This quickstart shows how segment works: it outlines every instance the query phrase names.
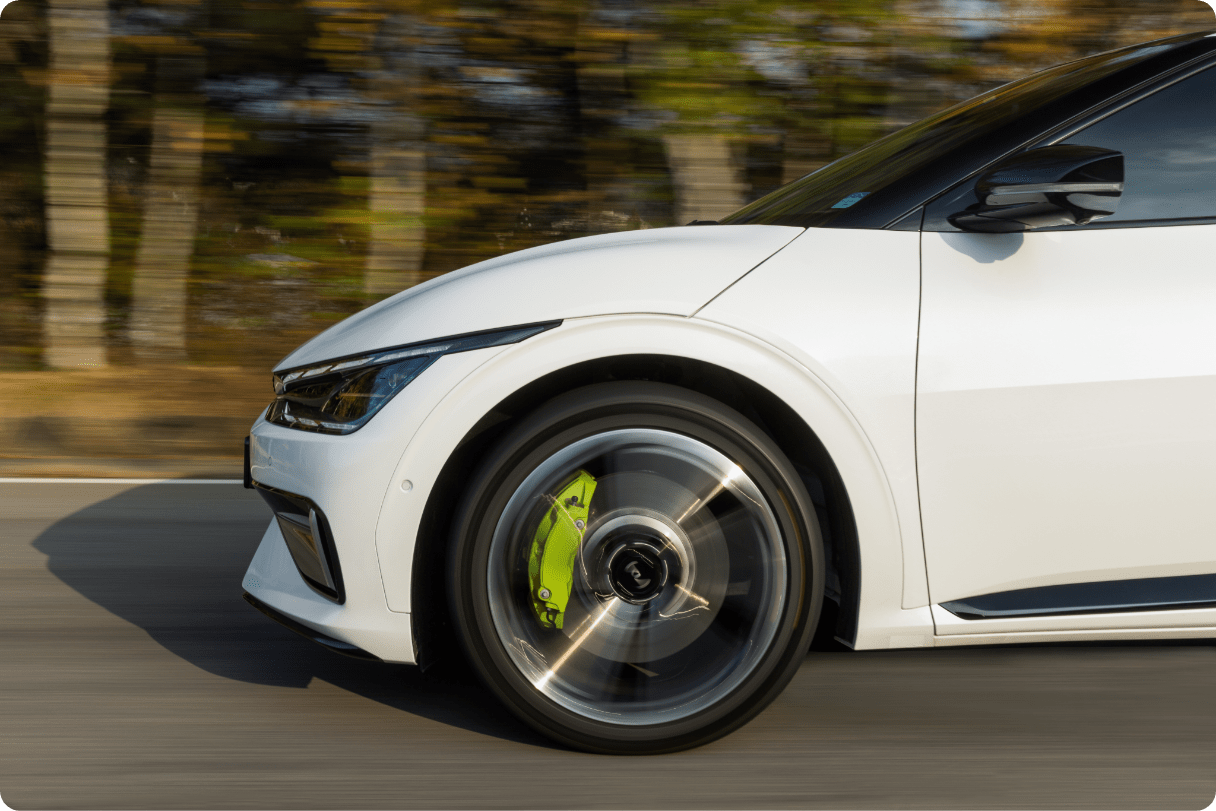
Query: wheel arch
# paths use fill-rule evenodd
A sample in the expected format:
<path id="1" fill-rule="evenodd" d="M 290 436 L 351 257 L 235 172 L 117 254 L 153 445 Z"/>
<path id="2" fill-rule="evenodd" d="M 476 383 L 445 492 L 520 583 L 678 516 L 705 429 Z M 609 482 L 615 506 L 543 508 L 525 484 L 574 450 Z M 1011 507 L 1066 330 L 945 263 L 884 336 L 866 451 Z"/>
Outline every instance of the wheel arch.
<path id="1" fill-rule="evenodd" d="M 468 477 L 495 440 L 517 420 L 559 394 L 589 384 L 620 381 L 653 381 L 673 385 L 710 397 L 742 413 L 771 437 L 795 466 L 815 508 L 824 539 L 827 587 L 816 644 L 830 644 L 833 636 L 851 646 L 857 634 L 861 595 L 861 550 L 852 501 L 839 470 L 822 441 L 805 419 L 778 395 L 746 375 L 711 362 L 677 354 L 638 352 L 586 359 L 555 369 L 527 382 L 497 402 L 465 433 L 439 471 L 422 512 L 411 567 L 411 609 L 420 665 L 426 668 L 455 650 L 442 571 L 456 507 Z"/>

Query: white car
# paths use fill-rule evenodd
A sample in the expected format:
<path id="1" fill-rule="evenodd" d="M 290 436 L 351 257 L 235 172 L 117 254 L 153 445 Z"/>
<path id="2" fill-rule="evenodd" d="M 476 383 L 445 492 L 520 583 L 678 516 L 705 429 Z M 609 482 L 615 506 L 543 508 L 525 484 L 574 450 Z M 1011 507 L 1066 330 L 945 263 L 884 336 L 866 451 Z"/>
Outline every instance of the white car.
<path id="1" fill-rule="evenodd" d="M 1216 34 L 1191 34 L 1086 58 L 1005 86 L 902 130 L 710 224 L 597 236 L 540 247 L 474 265 L 398 294 L 336 325 L 293 352 L 274 370 L 275 401 L 251 429 L 246 476 L 276 512 L 242 583 L 250 603 L 335 651 L 424 666 L 459 645 L 489 687 L 524 721 L 564 744 L 596 752 L 663 752 L 698 745 L 742 725 L 775 697 L 803 661 L 817 624 L 854 650 L 1048 641 L 1216 637 Z"/>

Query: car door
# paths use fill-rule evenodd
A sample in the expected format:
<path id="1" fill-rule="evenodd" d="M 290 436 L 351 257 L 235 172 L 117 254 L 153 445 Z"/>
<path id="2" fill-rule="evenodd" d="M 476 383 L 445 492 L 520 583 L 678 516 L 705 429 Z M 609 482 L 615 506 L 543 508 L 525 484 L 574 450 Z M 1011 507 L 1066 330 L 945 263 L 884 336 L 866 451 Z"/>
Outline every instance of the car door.
<path id="1" fill-rule="evenodd" d="M 931 600 L 969 618 L 1053 614 L 1076 615 L 1102 611 L 1216 603 L 1216 556 L 1216 190 L 1216 69 L 1206 69 L 1175 82 L 1068 136 L 1051 141 L 1117 150 L 1125 156 L 1125 187 L 1115 214 L 1087 225 L 1010 234 L 965 233 L 943 223 L 945 194 L 930 206 L 922 239 L 922 306 L 918 353 L 916 432 L 918 475 Z"/>

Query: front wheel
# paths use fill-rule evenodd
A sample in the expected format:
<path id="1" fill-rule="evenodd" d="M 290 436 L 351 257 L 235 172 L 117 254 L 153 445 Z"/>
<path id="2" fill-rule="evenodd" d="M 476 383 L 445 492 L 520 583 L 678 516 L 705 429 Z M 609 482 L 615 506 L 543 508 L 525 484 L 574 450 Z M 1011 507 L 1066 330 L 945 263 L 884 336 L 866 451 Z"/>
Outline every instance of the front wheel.
<path id="1" fill-rule="evenodd" d="M 788 683 L 806 651 L 822 599 L 821 539 L 815 514 L 790 463 L 766 435 L 738 413 L 706 397 L 663 384 L 616 383 L 588 387 L 556 399 L 508 432 L 479 467 L 462 506 L 449 561 L 454 614 L 464 646 L 481 677 L 516 714 L 549 737 L 584 750 L 608 753 L 654 753 L 689 748 L 726 734 L 758 713 Z"/>

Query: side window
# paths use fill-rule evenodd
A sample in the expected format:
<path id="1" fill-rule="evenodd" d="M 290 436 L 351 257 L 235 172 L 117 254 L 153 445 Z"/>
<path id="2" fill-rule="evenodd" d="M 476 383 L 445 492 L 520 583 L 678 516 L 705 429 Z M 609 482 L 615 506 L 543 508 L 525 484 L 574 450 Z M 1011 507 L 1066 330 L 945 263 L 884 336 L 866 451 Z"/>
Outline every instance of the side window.
<path id="1" fill-rule="evenodd" d="M 1216 68 L 1211 68 L 1166 88 L 1088 127 L 1062 143 L 1108 148 L 1121 151 L 1125 157 L 1124 191 L 1116 212 L 1093 226 L 1132 221 L 1216 217 Z"/>

